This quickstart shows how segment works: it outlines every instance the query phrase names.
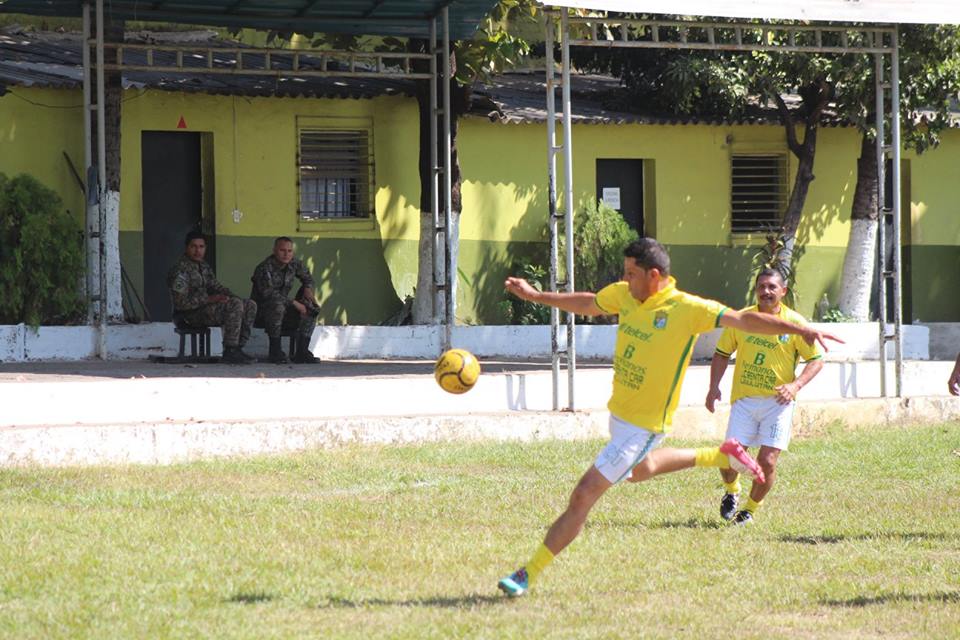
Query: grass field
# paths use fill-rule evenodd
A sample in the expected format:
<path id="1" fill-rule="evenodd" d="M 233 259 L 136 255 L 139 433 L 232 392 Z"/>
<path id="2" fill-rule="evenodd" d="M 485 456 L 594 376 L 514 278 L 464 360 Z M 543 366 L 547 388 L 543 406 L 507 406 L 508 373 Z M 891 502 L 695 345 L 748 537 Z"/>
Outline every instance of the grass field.
<path id="1" fill-rule="evenodd" d="M 488 638 L 941 638 L 960 637 L 960 424 L 834 433 L 798 441 L 782 459 L 779 482 L 751 528 L 722 525 L 717 510 L 721 489 L 716 471 L 695 469 L 641 484 L 614 488 L 598 505 L 583 534 L 545 573 L 530 596 L 510 601 L 495 591 L 496 580 L 527 559 L 602 444 L 598 441 L 429 445 L 421 447 L 362 447 L 292 456 L 157 467 L 1 471 L 0 482 L 0 636 L 14 638 L 291 638 L 295 637 Z"/>

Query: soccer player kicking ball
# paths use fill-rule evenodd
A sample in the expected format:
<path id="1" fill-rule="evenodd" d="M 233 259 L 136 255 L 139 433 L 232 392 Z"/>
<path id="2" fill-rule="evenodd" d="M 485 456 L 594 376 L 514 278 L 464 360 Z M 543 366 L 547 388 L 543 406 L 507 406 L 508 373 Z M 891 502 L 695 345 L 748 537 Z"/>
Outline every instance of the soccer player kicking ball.
<path id="1" fill-rule="evenodd" d="M 797 336 L 785 334 L 773 337 L 745 331 L 735 327 L 727 327 L 718 342 L 711 366 L 710 384 L 705 403 L 708 410 L 714 413 L 716 401 L 721 398 L 719 385 L 733 353 L 737 352 L 731 396 L 731 409 L 726 437 L 736 439 L 745 447 L 760 446 L 757 460 L 765 475 L 765 482 L 754 481 L 746 505 L 738 511 L 740 488 L 739 475 L 734 469 L 720 469 L 725 489 L 720 508 L 721 517 L 740 525 L 750 523 L 773 484 L 779 453 L 786 449 L 790 440 L 795 399 L 800 389 L 812 380 L 822 368 L 822 353 L 817 344 L 809 344 Z M 787 287 L 782 274 L 774 269 L 765 269 L 758 274 L 755 285 L 757 304 L 746 308 L 744 312 L 759 312 L 799 324 L 806 322 L 803 317 L 782 303 Z M 801 357 L 807 363 L 800 375 L 795 375 L 796 364 Z"/>
<path id="2" fill-rule="evenodd" d="M 594 503 L 611 487 L 625 479 L 639 482 L 655 476 L 696 466 L 728 468 L 735 464 L 762 480 L 762 470 L 734 439 L 718 447 L 654 450 L 665 436 L 678 403 L 679 391 L 697 334 L 721 325 L 755 333 L 800 335 L 810 344 L 828 339 L 841 341 L 832 335 L 767 314 L 730 310 L 719 303 L 680 291 L 670 273 L 670 259 L 664 247 L 654 240 L 645 238 L 630 244 L 625 250 L 623 280 L 595 292 L 539 292 L 523 279 L 511 277 L 504 282 L 507 290 L 519 298 L 581 315 L 619 315 L 619 323 L 613 363 L 614 373 L 613 392 L 609 402 L 611 439 L 573 489 L 567 508 L 550 527 L 545 538 L 526 565 L 499 581 L 498 588 L 513 597 L 525 594 L 547 565 L 578 536 Z"/>

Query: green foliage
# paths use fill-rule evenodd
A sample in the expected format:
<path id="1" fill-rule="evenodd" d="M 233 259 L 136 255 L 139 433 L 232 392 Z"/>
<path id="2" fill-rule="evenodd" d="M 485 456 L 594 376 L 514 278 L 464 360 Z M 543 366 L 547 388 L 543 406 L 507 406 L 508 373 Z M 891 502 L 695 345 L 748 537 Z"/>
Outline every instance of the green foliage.
<path id="1" fill-rule="evenodd" d="M 756 279 L 761 271 L 767 269 L 773 269 L 780 273 L 788 287 L 788 291 L 785 297 L 785 303 L 790 307 L 796 308 L 797 298 L 795 294 L 796 283 L 795 279 L 795 271 L 791 265 L 785 263 L 781 255 L 786 247 L 785 238 L 781 235 L 770 234 L 766 238 L 766 243 L 752 258 L 752 266 L 750 286 L 751 290 Z"/>
<path id="2" fill-rule="evenodd" d="M 577 213 L 574 219 L 574 260 L 575 288 L 579 291 L 597 291 L 607 285 L 620 280 L 623 272 L 623 250 L 629 243 L 638 239 L 638 233 L 631 228 L 620 213 L 601 202 L 591 202 L 586 207 Z M 565 245 L 563 236 L 561 236 L 561 256 Z"/>
<path id="3" fill-rule="evenodd" d="M 0 173 L 0 323 L 11 324 L 23 322 L 35 327 L 43 323 L 67 322 L 75 320 L 84 308 L 78 286 L 84 272 L 84 262 L 81 226 L 65 211 L 58 195 L 31 176 L 23 174 L 10 179 Z"/>
<path id="4" fill-rule="evenodd" d="M 853 317 L 841 311 L 839 307 L 831 307 L 820 314 L 819 322 L 830 323 L 854 322 L 855 320 Z"/>
<path id="5" fill-rule="evenodd" d="M 550 320 L 550 308 L 545 306 L 521 299 L 506 293 L 507 298 L 499 303 L 500 309 L 509 324 L 522 325 L 548 324 Z M 536 289 L 542 291 L 548 286 L 548 273 L 543 267 L 528 260 L 522 260 L 515 265 L 511 272 L 525 279 Z"/>

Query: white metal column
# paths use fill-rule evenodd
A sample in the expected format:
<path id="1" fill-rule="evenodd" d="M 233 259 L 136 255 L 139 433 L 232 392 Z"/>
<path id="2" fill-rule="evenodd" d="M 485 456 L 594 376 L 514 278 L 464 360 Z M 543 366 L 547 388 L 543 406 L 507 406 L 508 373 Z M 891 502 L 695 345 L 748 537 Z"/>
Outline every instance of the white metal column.
<path id="1" fill-rule="evenodd" d="M 445 320 L 444 349 L 449 349 L 452 345 L 452 333 L 456 320 L 456 263 L 455 244 L 457 240 L 452 199 L 452 148 L 451 125 L 451 94 L 449 9 L 445 6 L 441 13 L 442 24 L 443 64 L 443 107 L 444 151 L 443 163 L 444 189 L 445 267 Z"/>
<path id="2" fill-rule="evenodd" d="M 91 40 L 91 8 L 89 3 L 84 3 L 82 11 L 83 36 L 82 40 L 83 92 L 84 108 L 83 112 L 84 144 L 84 175 L 86 200 L 85 205 L 86 294 L 87 308 L 87 322 L 92 325 L 96 323 L 99 312 L 100 282 L 99 270 L 100 266 L 98 195 L 99 191 L 93 163 L 93 134 L 92 119 L 96 108 L 92 101 L 92 64 L 90 52 Z"/>
<path id="3" fill-rule="evenodd" d="M 438 130 L 443 109 L 438 105 L 437 75 L 438 71 L 437 56 L 439 52 L 437 46 L 437 33 L 436 18 L 431 18 L 429 43 L 430 59 L 430 139 L 431 205 L 433 228 L 432 254 L 433 258 L 433 290 L 432 321 L 435 325 L 441 323 L 445 313 L 445 279 L 444 272 L 446 251 L 445 232 L 440 213 L 439 184 L 441 169 L 438 165 Z"/>
<path id="4" fill-rule="evenodd" d="M 892 156 L 893 172 L 892 189 L 893 243 L 894 322 L 895 368 L 896 396 L 901 398 L 903 373 L 902 350 L 902 277 L 901 254 L 901 147 L 899 49 L 899 29 L 895 29 L 893 48 L 891 55 L 891 76 L 892 104 L 891 108 L 892 130 Z"/>
<path id="5" fill-rule="evenodd" d="M 563 129 L 564 137 L 563 147 L 565 182 L 564 197 L 566 248 L 566 275 L 565 290 L 572 293 L 575 289 L 573 256 L 574 256 L 573 236 L 575 208 L 573 182 L 572 136 L 572 108 L 570 78 L 570 46 L 568 13 L 564 10 L 561 14 L 561 46 Z M 575 407 L 575 378 L 576 360 L 575 337 L 575 314 L 567 312 L 567 344 L 566 348 L 568 380 L 568 409 L 572 411 Z"/>
<path id="6" fill-rule="evenodd" d="M 549 285 L 551 291 L 563 290 L 569 292 L 574 291 L 573 262 L 573 214 L 572 127 L 570 82 L 569 28 L 566 10 L 560 12 L 561 78 L 558 84 L 555 74 L 555 62 L 553 48 L 555 40 L 554 14 L 548 14 L 546 26 L 546 66 L 548 161 L 548 190 L 550 245 L 550 262 Z M 560 359 L 566 355 L 568 381 L 567 410 L 575 410 L 575 314 L 566 313 L 566 347 L 560 347 L 560 310 L 551 307 L 551 338 L 553 409 L 560 409 Z M 564 195 L 562 211 L 558 206 L 557 189 L 557 154 L 563 152 L 564 180 Z M 563 219 L 566 244 L 564 260 L 565 279 L 561 280 L 559 276 L 559 221 Z M 563 143 L 557 146 L 556 125 L 556 90 L 559 84 L 561 91 L 561 114 L 563 125 Z"/>
<path id="7" fill-rule="evenodd" d="M 107 267 L 106 253 L 104 245 L 106 228 L 106 153 L 105 110 L 104 7 L 103 0 L 96 0 L 95 10 L 96 90 L 97 154 L 96 175 L 96 217 L 97 221 L 96 240 L 98 255 L 98 308 L 96 321 L 97 325 L 97 356 L 103 360 L 107 359 L 106 337 L 108 312 Z M 94 185 L 87 185 L 89 190 Z M 91 197 L 88 192 L 88 203 Z M 85 42 L 85 48 L 90 45 Z"/>
<path id="8" fill-rule="evenodd" d="M 899 79 L 899 33 L 895 30 L 892 35 L 893 39 L 890 62 L 890 80 L 886 80 L 884 53 L 875 54 L 876 110 L 876 121 L 877 135 L 876 144 L 878 187 L 878 249 L 877 253 L 879 352 L 881 396 L 888 396 L 886 344 L 893 341 L 895 351 L 895 397 L 902 396 L 902 292 L 901 269 L 901 185 L 900 156 L 901 158 Z M 891 158 L 892 171 L 891 208 L 886 207 L 886 159 Z M 888 334 L 887 321 L 888 313 L 887 300 L 888 285 L 893 287 L 893 332 Z M 891 257 L 887 252 L 887 223 L 889 217 L 892 229 L 892 268 L 887 268 Z M 890 90 L 890 140 L 888 144 L 885 122 L 887 111 L 886 91 Z"/>

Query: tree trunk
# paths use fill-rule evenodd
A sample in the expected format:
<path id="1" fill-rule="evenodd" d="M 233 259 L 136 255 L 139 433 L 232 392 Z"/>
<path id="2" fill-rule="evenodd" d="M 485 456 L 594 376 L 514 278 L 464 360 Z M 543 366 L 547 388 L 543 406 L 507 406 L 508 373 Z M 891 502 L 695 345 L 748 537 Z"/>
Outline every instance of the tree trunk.
<path id="1" fill-rule="evenodd" d="M 857 181 L 852 205 L 850 235 L 844 262 L 838 306 L 841 312 L 856 321 L 869 321 L 870 298 L 876 267 L 876 247 L 878 211 L 878 170 L 876 156 L 875 141 L 862 134 L 861 153 L 857 165 Z"/>
<path id="2" fill-rule="evenodd" d="M 799 164 L 793 188 L 784 215 L 782 230 L 781 234 L 784 245 L 779 255 L 778 261 L 785 273 L 791 273 L 796 236 L 810 184 L 815 178 L 812 169 L 815 155 L 816 137 L 816 130 L 806 131 L 802 154 L 798 155 Z"/>
<path id="3" fill-rule="evenodd" d="M 800 91 L 805 112 L 804 121 L 805 126 L 803 142 L 797 140 L 794 114 L 788 109 L 778 91 L 774 94 L 781 120 L 785 128 L 788 146 L 799 162 L 796 177 L 784 215 L 781 231 L 781 239 L 783 247 L 774 261 L 785 275 L 793 273 L 793 258 L 797 232 L 808 192 L 810 184 L 815 178 L 813 171 L 820 118 L 832 94 L 832 88 L 826 81 L 822 80 L 805 85 Z"/>

